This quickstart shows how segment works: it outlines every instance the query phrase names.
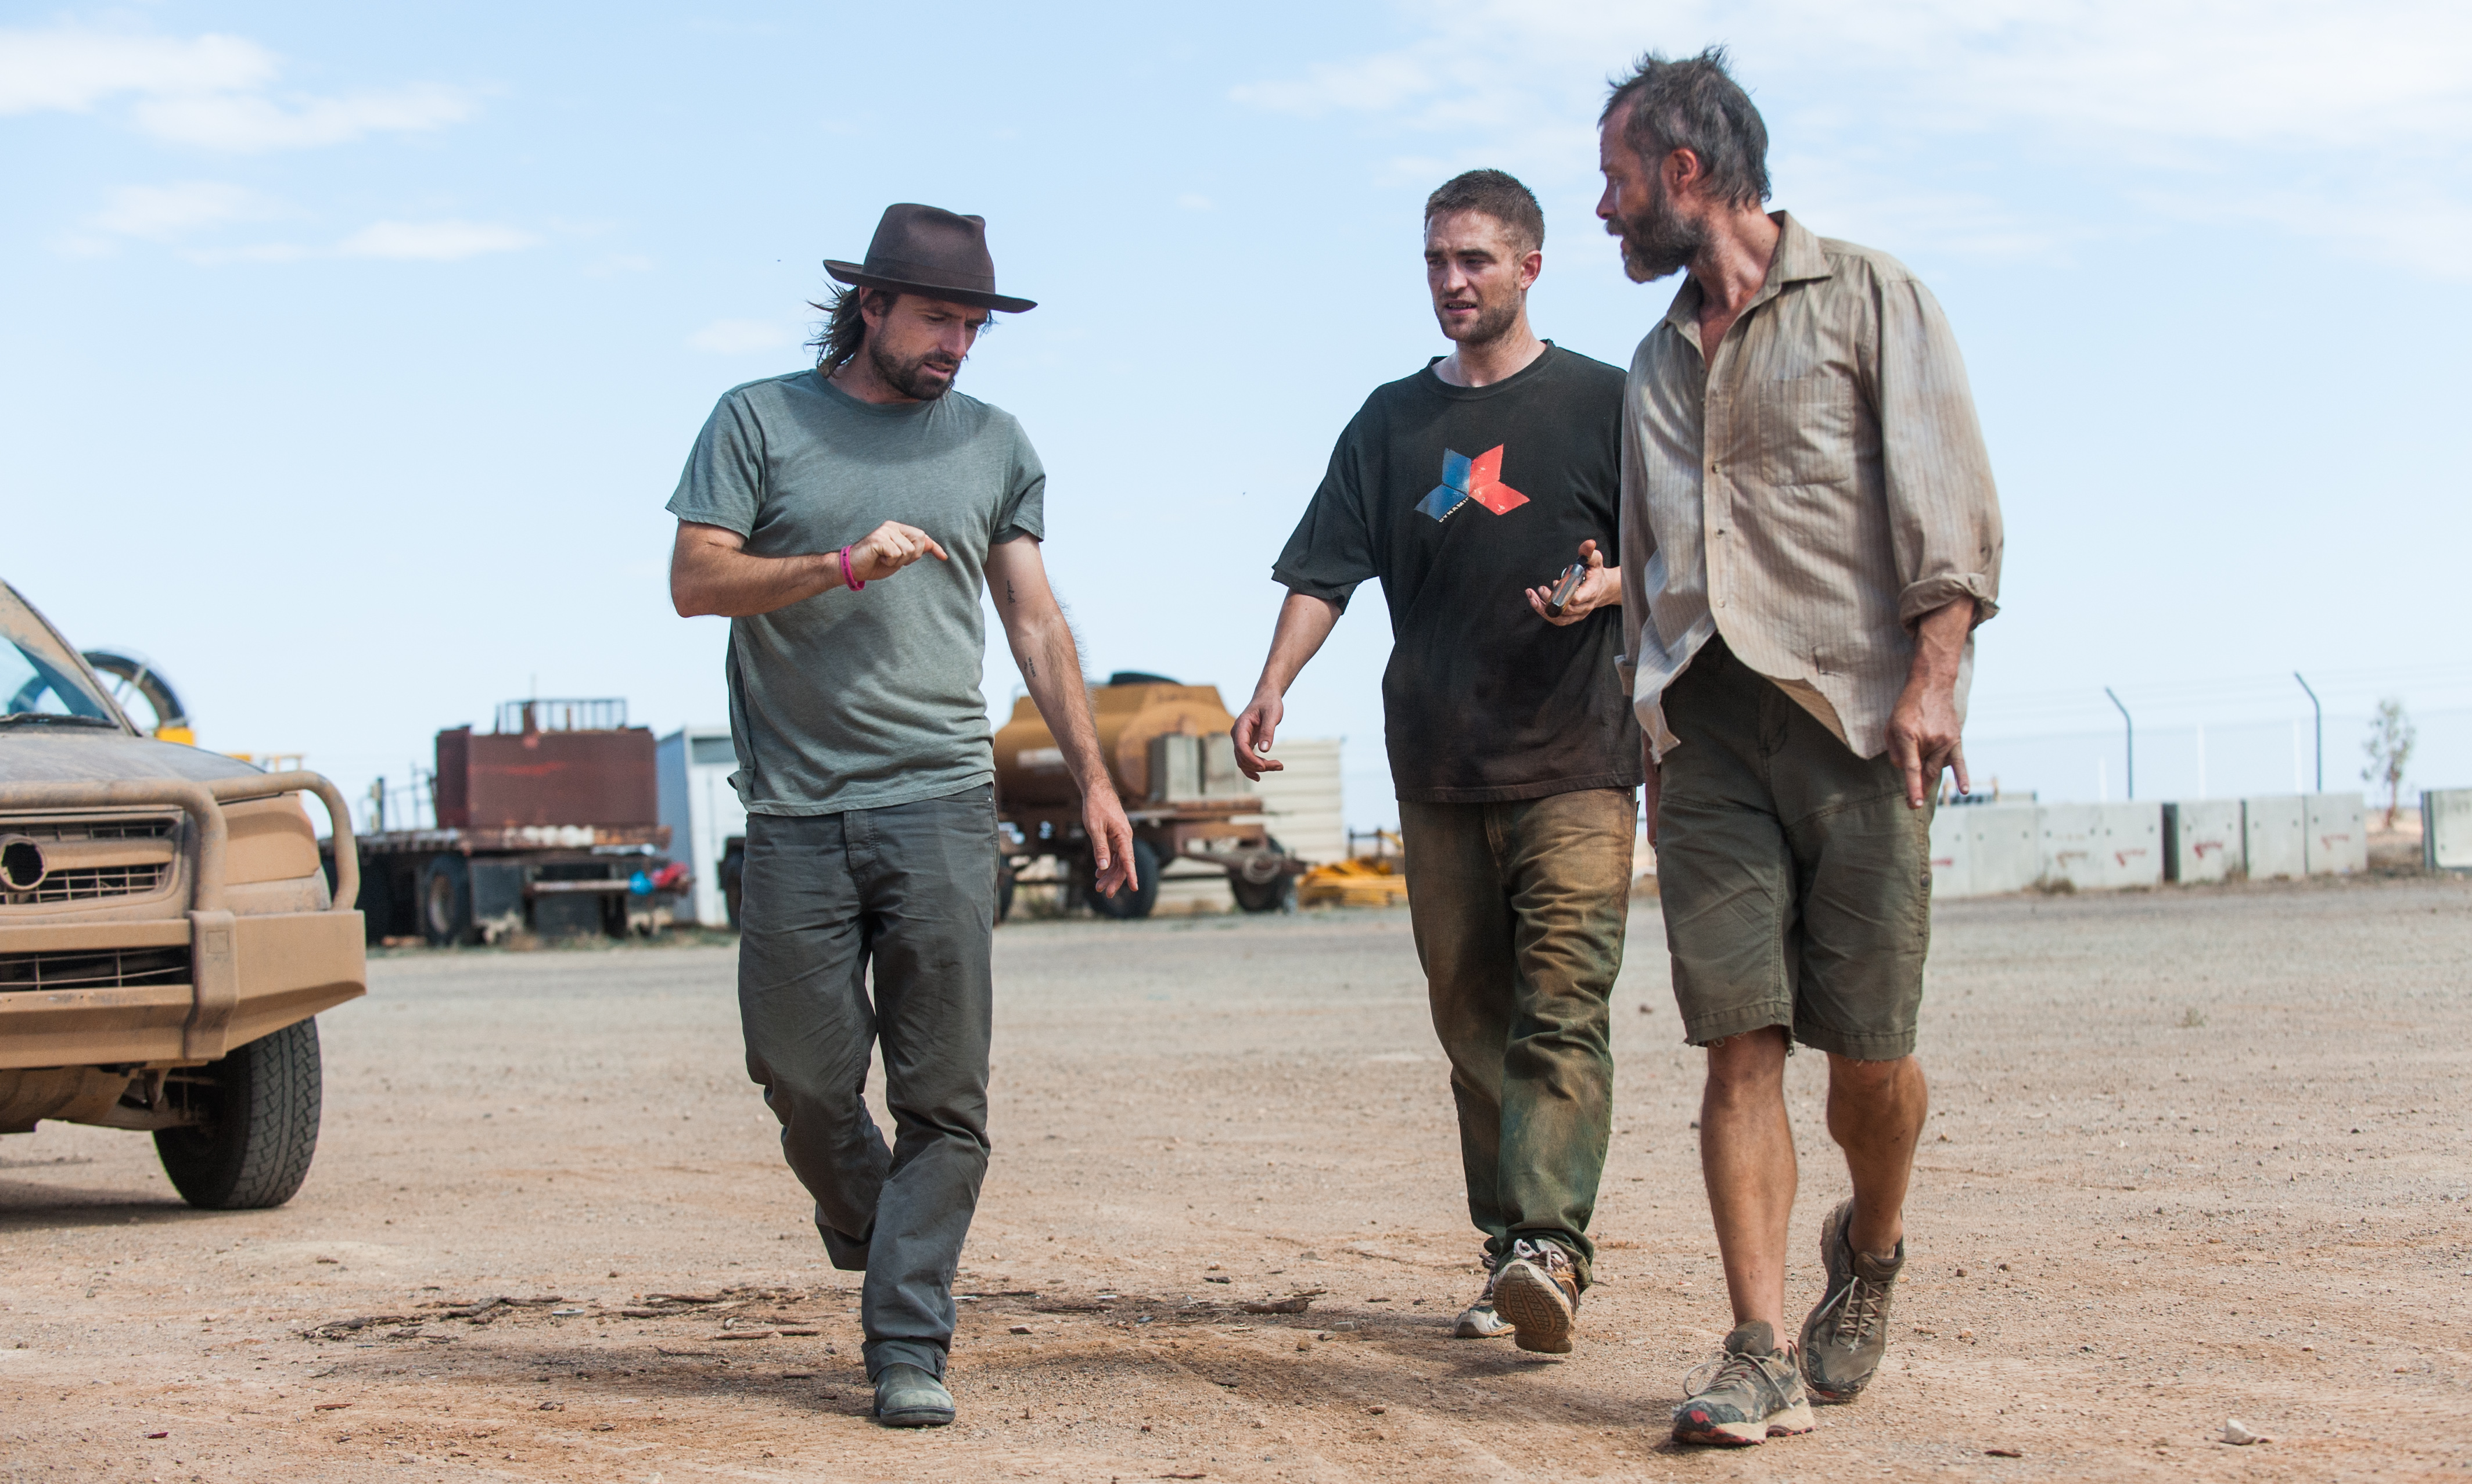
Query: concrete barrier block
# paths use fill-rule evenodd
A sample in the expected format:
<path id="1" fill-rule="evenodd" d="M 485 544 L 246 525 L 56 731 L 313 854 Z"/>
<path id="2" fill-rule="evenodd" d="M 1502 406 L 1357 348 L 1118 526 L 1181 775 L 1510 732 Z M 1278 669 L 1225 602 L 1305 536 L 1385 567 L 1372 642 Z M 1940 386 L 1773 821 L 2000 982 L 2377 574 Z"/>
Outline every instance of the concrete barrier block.
<path id="1" fill-rule="evenodd" d="M 2472 789 L 2423 790 L 2421 796 L 2425 870 L 2472 871 Z"/>
<path id="2" fill-rule="evenodd" d="M 2042 807 L 2037 804 L 1992 804 L 1967 807 L 1957 811 L 1966 816 L 1969 871 L 1975 895 L 2013 893 L 2030 889 L 2042 874 L 2041 833 Z"/>
<path id="3" fill-rule="evenodd" d="M 2165 879 L 2182 883 L 2221 881 L 2243 870 L 2246 857 L 2243 809 L 2239 801 L 2200 801 L 2164 804 L 2163 810 Z"/>
<path id="4" fill-rule="evenodd" d="M 1968 840 L 1971 832 L 1966 818 L 1979 806 L 1941 806 L 1936 810 L 1931 826 L 1929 846 L 1933 898 L 1949 898 L 1978 895 L 1973 886 Z"/>
<path id="5" fill-rule="evenodd" d="M 2305 869 L 2309 874 L 2347 874 L 2365 873 L 2367 868 L 2367 847 L 2365 801 L 2359 793 L 2318 793 L 2305 796 Z"/>
<path id="6" fill-rule="evenodd" d="M 2151 803 L 2049 804 L 2041 807 L 2041 874 L 2046 881 L 2066 883 L 2078 890 L 2099 890 L 2159 884 L 2164 879 L 2160 804 Z"/>
<path id="7" fill-rule="evenodd" d="M 2244 815 L 2244 850 L 2247 874 L 2254 880 L 2301 877 L 2307 874 L 2306 809 L 2303 795 L 2256 797 L 2242 801 Z"/>

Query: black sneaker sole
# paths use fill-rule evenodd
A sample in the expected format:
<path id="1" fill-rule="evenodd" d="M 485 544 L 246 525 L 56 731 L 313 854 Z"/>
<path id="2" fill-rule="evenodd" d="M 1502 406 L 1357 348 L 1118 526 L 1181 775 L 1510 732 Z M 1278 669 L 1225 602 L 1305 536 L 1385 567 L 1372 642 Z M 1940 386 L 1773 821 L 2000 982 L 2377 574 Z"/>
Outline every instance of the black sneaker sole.
<path id="1" fill-rule="evenodd" d="M 1552 1280 L 1525 1261 L 1507 1264 L 1496 1281 L 1494 1310 L 1515 1328 L 1515 1344 L 1522 1350 L 1544 1353 L 1569 1353 L 1573 1348 L 1570 1338 L 1576 1318 L 1566 1299 Z"/>
<path id="2" fill-rule="evenodd" d="M 955 1419 L 954 1411 L 947 1409 L 924 1408 L 911 1408 L 889 1413 L 877 1412 L 872 1414 L 875 1422 L 881 1426 L 910 1428 L 941 1426 L 950 1424 Z"/>

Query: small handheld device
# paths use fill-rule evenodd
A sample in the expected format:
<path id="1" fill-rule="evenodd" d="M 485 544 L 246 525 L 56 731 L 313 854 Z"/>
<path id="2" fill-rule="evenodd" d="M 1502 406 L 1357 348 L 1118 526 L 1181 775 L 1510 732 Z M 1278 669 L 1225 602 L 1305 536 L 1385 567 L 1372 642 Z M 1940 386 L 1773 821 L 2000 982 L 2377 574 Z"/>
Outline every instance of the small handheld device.
<path id="1" fill-rule="evenodd" d="M 1550 616 L 1557 618 L 1562 616 L 1566 606 L 1586 575 L 1587 569 L 1583 563 L 1574 563 L 1562 573 L 1546 605 L 1546 611 Z"/>

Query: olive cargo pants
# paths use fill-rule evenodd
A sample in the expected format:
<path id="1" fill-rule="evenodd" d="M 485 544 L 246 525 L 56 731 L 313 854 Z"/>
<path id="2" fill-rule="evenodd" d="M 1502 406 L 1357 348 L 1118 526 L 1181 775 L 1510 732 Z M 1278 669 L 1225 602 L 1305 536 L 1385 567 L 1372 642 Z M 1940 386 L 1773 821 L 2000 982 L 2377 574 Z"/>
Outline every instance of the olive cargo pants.
<path id="1" fill-rule="evenodd" d="M 739 992 L 749 1071 L 781 1124 L 785 1160 L 815 1201 L 815 1221 L 834 1267 L 865 1271 L 861 1308 L 868 1376 L 899 1362 L 943 1376 L 955 1321 L 951 1285 L 987 1163 L 986 1117 L 997 837 L 991 788 L 984 785 L 946 798 L 823 816 L 749 815 L 744 872 Z M 863 1100 L 871 1048 L 881 1044 L 895 1137 L 889 1148 Z"/>
<path id="2" fill-rule="evenodd" d="M 1594 1252 L 1587 1233 L 1609 1140 L 1611 1065 L 1607 1000 L 1621 966 L 1631 876 L 1636 803 L 1632 791 L 1597 788 L 1506 803 L 1399 803 L 1413 926 L 1437 1032 L 1450 1063 L 1471 1220 L 1486 1235 L 1487 1256 L 1499 1260 L 1520 1237 L 1554 1239 L 1570 1253 L 1585 1284 Z"/>

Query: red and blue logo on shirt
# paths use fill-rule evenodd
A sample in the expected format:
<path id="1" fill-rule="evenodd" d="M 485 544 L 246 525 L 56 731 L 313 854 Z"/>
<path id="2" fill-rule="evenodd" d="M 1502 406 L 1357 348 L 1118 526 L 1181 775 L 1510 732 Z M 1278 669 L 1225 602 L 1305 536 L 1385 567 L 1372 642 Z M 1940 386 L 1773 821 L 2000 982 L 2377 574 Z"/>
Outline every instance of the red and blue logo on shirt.
<path id="1" fill-rule="evenodd" d="M 1442 482 L 1419 502 L 1415 509 L 1439 522 L 1451 515 L 1465 502 L 1472 501 L 1499 515 L 1528 502 L 1527 496 L 1500 482 L 1500 472 L 1506 445 L 1499 444 L 1474 459 L 1445 448 Z"/>

